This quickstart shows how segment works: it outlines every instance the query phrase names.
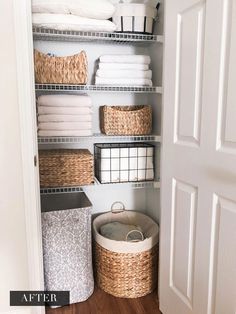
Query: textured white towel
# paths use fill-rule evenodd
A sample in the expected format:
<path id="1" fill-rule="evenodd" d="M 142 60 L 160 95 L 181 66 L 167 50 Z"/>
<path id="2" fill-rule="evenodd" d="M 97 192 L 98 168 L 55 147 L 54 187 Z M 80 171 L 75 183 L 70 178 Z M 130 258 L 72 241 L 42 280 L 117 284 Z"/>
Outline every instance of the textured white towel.
<path id="1" fill-rule="evenodd" d="M 49 114 L 47 115 L 39 115 L 38 117 L 38 121 L 41 122 L 79 122 L 92 121 L 92 115 L 57 115 Z"/>
<path id="2" fill-rule="evenodd" d="M 98 69 L 96 74 L 98 77 L 107 78 L 143 78 L 152 79 L 152 71 L 150 70 L 145 71 L 139 70 L 104 70 Z"/>
<path id="3" fill-rule="evenodd" d="M 92 103 L 91 97 L 87 95 L 70 95 L 60 94 L 56 94 L 54 95 L 43 95 L 39 96 L 37 100 L 37 104 L 40 106 L 65 107 L 67 106 L 72 107 L 82 106 L 83 107 L 91 107 Z"/>
<path id="4" fill-rule="evenodd" d="M 151 61 L 150 56 L 146 55 L 125 55 L 122 54 L 118 55 L 104 55 L 100 57 L 100 62 L 109 63 L 135 63 L 146 64 L 150 64 Z"/>
<path id="5" fill-rule="evenodd" d="M 128 63 L 106 63 L 100 62 L 99 65 L 99 69 L 104 70 L 120 70 L 124 69 L 129 70 L 147 70 L 149 69 L 149 65 L 148 64 Z"/>
<path id="6" fill-rule="evenodd" d="M 96 76 L 95 80 L 95 84 L 98 85 L 118 85 L 125 86 L 123 85 L 132 86 L 152 86 L 152 81 L 149 79 L 133 79 L 119 78 L 113 79 L 115 78 L 101 78 L 97 76 Z"/>
<path id="7" fill-rule="evenodd" d="M 59 14 L 64 14 L 68 15 L 73 14 L 81 17 L 85 17 L 93 19 L 98 19 L 105 20 L 111 18 L 115 12 L 115 8 L 111 1 L 107 0 L 48 0 L 32 0 L 32 13 L 54 13 L 50 15 Z"/>
<path id="8" fill-rule="evenodd" d="M 92 112 L 91 108 L 87 107 L 56 107 L 38 106 L 38 113 L 40 114 L 44 114 L 69 115 L 75 114 L 76 115 L 87 115 L 92 113 Z"/>
<path id="9" fill-rule="evenodd" d="M 58 136 L 56 137 L 65 136 L 92 136 L 92 130 L 68 130 L 64 131 L 56 130 L 39 130 L 38 133 L 38 135 L 44 137 L 48 137 L 53 136 L 51 137 Z"/>
<path id="10" fill-rule="evenodd" d="M 38 128 L 41 130 L 85 130 L 92 129 L 92 123 L 90 122 L 42 122 L 38 124 Z"/>
<path id="11" fill-rule="evenodd" d="M 70 14 L 60 14 L 34 13 L 32 16 L 32 21 L 34 26 L 44 28 L 52 29 L 62 31 L 83 31 L 112 32 L 116 30 L 116 25 L 112 22 L 108 20 L 101 20 L 88 18 L 77 16 Z"/>

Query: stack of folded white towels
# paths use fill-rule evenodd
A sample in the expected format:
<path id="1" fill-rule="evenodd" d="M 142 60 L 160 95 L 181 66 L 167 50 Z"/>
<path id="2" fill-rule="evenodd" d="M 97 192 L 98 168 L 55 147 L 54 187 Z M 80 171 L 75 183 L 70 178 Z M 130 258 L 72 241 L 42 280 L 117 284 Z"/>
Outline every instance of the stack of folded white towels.
<path id="1" fill-rule="evenodd" d="M 96 31 L 100 32 L 104 31 L 108 32 L 112 32 L 116 30 L 116 25 L 112 22 L 108 20 L 112 17 L 115 11 L 115 6 L 108 0 L 52 0 L 54 1 L 46 0 L 32 0 L 32 11 L 33 13 L 32 18 L 33 26 L 58 30 L 77 31 Z"/>
<path id="2" fill-rule="evenodd" d="M 100 57 L 99 61 L 99 65 L 98 69 L 96 73 L 95 82 L 96 85 L 118 85 L 141 86 L 152 86 L 152 72 L 149 68 L 151 61 L 150 56 L 146 55 L 125 55 L 104 55 Z"/>
<path id="3" fill-rule="evenodd" d="M 92 103 L 91 98 L 87 95 L 70 95 L 58 94 L 56 95 L 45 95 L 39 96 L 37 100 L 38 120 L 38 135 L 47 137 L 48 136 L 92 136 Z"/>

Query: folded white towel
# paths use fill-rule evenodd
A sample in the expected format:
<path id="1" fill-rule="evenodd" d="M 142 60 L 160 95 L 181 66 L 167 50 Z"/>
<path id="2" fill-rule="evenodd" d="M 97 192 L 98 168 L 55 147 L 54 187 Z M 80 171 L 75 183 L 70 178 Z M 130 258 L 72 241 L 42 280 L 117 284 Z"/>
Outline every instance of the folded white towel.
<path id="1" fill-rule="evenodd" d="M 108 0 L 50 0 L 32 0 L 32 13 L 49 13 L 58 14 L 56 13 L 63 14 L 74 14 L 80 16 L 87 17 L 93 19 L 100 19 L 104 20 L 112 17 L 115 10 L 114 5 Z"/>
<path id="2" fill-rule="evenodd" d="M 39 136 L 46 137 L 55 137 L 74 136 L 92 136 L 92 130 L 67 130 L 63 131 L 59 130 L 39 130 L 38 133 Z"/>
<path id="3" fill-rule="evenodd" d="M 92 123 L 90 122 L 42 122 L 38 124 L 38 129 L 43 130 L 85 130 L 92 129 Z"/>
<path id="4" fill-rule="evenodd" d="M 123 85 L 132 86 L 152 86 L 152 82 L 150 79 L 146 79 L 138 78 L 140 79 L 129 78 L 125 79 L 127 78 L 103 78 L 96 76 L 95 80 L 95 84 L 98 85 L 120 85 L 125 86 Z"/>
<path id="5" fill-rule="evenodd" d="M 41 114 L 46 114 L 65 115 L 74 115 L 72 114 L 79 115 L 87 115 L 92 113 L 92 112 L 91 108 L 87 107 L 52 107 L 42 106 L 38 106 L 38 113 Z"/>
<path id="6" fill-rule="evenodd" d="M 47 114 L 45 115 L 39 115 L 38 117 L 38 121 L 41 122 L 79 122 L 92 121 L 92 115 L 59 115 Z"/>
<path id="7" fill-rule="evenodd" d="M 98 69 L 96 74 L 98 77 L 107 78 L 143 78 L 152 79 L 152 71 L 150 70 L 145 71 L 139 70 L 104 70 Z"/>
<path id="8" fill-rule="evenodd" d="M 43 95 L 39 96 L 37 100 L 37 104 L 40 106 L 65 107 L 69 106 L 70 107 L 79 107 L 77 106 L 85 107 L 91 107 L 92 103 L 91 97 L 87 95 L 70 95 L 60 94 L 57 94 L 53 95 Z"/>
<path id="9" fill-rule="evenodd" d="M 136 63 L 107 63 L 99 62 L 99 69 L 104 70 L 123 70 L 121 69 L 130 70 L 147 70 L 149 69 L 149 65 L 148 64 Z"/>
<path id="10" fill-rule="evenodd" d="M 110 171 L 111 169 L 111 159 L 109 158 L 101 158 L 100 161 L 100 170 L 103 171 Z"/>
<path id="11" fill-rule="evenodd" d="M 116 30 L 116 25 L 112 22 L 108 20 L 102 20 L 82 17 L 70 14 L 57 14 L 37 13 L 32 14 L 32 21 L 34 26 L 42 28 L 46 28 L 51 29 L 62 31 L 83 31 L 112 32 Z"/>
<path id="12" fill-rule="evenodd" d="M 150 64 L 151 61 L 150 56 L 146 55 L 130 55 L 132 54 L 126 55 L 121 54 L 119 55 L 104 55 L 100 57 L 100 62 L 109 63 L 135 63 L 146 64 Z"/>

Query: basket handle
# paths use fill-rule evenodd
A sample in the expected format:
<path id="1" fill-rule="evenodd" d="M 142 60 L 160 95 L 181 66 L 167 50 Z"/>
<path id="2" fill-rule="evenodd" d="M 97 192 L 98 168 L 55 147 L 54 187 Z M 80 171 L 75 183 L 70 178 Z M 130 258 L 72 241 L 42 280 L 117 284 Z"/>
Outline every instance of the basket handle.
<path id="1" fill-rule="evenodd" d="M 118 213 L 124 212 L 125 210 L 125 206 L 122 202 L 118 201 L 114 202 L 111 206 L 111 212 L 115 214 Z M 117 209 L 114 208 L 115 204 L 116 206 L 117 204 L 121 205 L 121 207 Z"/>
<path id="2" fill-rule="evenodd" d="M 129 231 L 126 236 L 126 241 L 129 242 L 139 242 L 136 240 L 132 241 L 128 241 L 128 237 L 131 233 L 136 232 L 140 233 L 141 237 L 142 237 L 141 241 L 145 240 L 144 239 L 144 236 L 142 232 L 139 230 L 135 229 L 130 231 Z"/>

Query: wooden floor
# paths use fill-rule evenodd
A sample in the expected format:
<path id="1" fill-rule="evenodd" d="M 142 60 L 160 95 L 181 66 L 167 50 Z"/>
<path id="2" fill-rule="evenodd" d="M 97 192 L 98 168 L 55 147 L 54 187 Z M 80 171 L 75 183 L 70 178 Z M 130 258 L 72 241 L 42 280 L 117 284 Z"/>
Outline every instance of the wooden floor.
<path id="1" fill-rule="evenodd" d="M 96 287 L 94 293 L 87 301 L 60 308 L 54 309 L 47 308 L 46 314 L 161 314 L 158 303 L 157 298 L 156 292 L 148 295 L 144 297 L 136 299 L 123 299 L 114 297 L 97 288 Z"/>

